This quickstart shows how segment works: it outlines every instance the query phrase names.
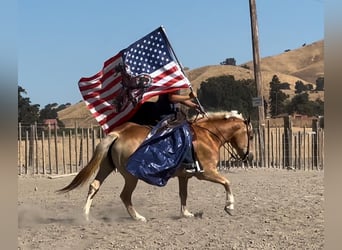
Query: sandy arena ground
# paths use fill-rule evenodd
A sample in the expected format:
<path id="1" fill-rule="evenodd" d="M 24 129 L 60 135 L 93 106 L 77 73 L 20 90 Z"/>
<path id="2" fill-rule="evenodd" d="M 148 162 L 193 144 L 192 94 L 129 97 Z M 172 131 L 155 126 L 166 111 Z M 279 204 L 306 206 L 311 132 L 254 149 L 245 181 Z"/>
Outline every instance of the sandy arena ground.
<path id="1" fill-rule="evenodd" d="M 188 209 L 200 216 L 190 219 L 180 217 L 177 179 L 171 179 L 165 187 L 155 187 L 140 181 L 133 195 L 133 201 L 137 210 L 148 219 L 146 223 L 133 221 L 127 213 L 119 197 L 123 184 L 123 179 L 119 173 L 112 174 L 108 177 L 95 198 L 90 212 L 91 216 L 90 222 L 85 221 L 82 210 L 88 190 L 88 184 L 67 194 L 56 194 L 55 190 L 62 188 L 72 180 L 72 176 L 54 179 L 44 177 L 18 176 L 18 249 L 74 249 L 205 249 L 323 249 L 324 244 L 323 191 L 323 171 L 299 171 L 272 169 L 234 169 L 222 172 L 231 182 L 235 198 L 235 215 L 229 216 L 224 210 L 225 195 L 224 188 L 220 185 L 192 178 L 189 182 Z"/>

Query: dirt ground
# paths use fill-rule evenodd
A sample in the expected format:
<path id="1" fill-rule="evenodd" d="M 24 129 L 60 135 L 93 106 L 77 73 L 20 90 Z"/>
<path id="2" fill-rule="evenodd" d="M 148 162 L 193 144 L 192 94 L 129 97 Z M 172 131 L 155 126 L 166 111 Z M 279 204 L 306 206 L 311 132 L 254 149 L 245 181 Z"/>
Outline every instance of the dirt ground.
<path id="1" fill-rule="evenodd" d="M 119 173 L 111 174 L 106 180 L 95 198 L 90 212 L 91 216 L 90 222 L 85 221 L 82 210 L 88 190 L 88 184 L 67 194 L 56 194 L 55 190 L 62 188 L 72 180 L 72 176 L 54 179 L 44 177 L 18 176 L 18 249 L 177 249 L 324 249 L 324 229 L 323 206 L 324 198 L 323 171 L 300 171 L 273 169 L 234 169 L 222 172 L 231 182 L 235 198 L 235 213 L 232 217 L 224 211 L 225 195 L 224 188 L 220 185 L 192 178 L 189 182 L 188 207 L 192 212 L 202 216 L 189 219 L 180 217 L 177 179 L 171 179 L 165 187 L 152 186 L 140 181 L 134 194 L 133 201 L 137 210 L 148 219 L 146 223 L 133 221 L 127 213 L 119 197 L 123 184 L 123 179 Z"/>

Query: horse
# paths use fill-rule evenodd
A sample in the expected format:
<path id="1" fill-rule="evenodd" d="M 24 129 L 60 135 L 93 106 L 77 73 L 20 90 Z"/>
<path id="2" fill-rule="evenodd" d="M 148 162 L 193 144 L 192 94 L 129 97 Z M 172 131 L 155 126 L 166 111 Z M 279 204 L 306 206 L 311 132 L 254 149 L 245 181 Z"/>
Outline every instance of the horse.
<path id="1" fill-rule="evenodd" d="M 241 115 L 237 116 L 230 113 L 222 114 L 211 114 L 201 118 L 188 121 L 193 134 L 193 148 L 198 160 L 204 171 L 192 173 L 188 173 L 182 166 L 178 167 L 173 177 L 178 177 L 181 212 L 181 217 L 194 217 L 194 214 L 189 211 L 187 207 L 187 195 L 188 179 L 194 176 L 200 180 L 204 180 L 223 185 L 226 193 L 226 198 L 224 210 L 229 214 L 232 215 L 234 208 L 234 197 L 231 189 L 229 180 L 220 174 L 217 168 L 219 160 L 219 153 L 220 147 L 230 143 L 236 153 L 235 157 L 239 157 L 240 160 L 245 162 L 254 155 L 250 151 L 251 140 L 253 139 L 253 129 L 249 118 L 245 120 Z M 87 165 L 76 175 L 69 185 L 57 191 L 58 193 L 68 192 L 84 184 L 97 171 L 96 177 L 89 186 L 89 189 L 84 208 L 84 213 L 86 220 L 89 220 L 89 213 L 92 202 L 101 185 L 108 175 L 115 170 L 119 172 L 123 177 L 125 181 L 120 197 L 125 206 L 128 213 L 132 219 L 145 222 L 147 221 L 145 217 L 138 213 L 135 209 L 132 202 L 132 194 L 136 187 L 139 179 L 128 172 L 125 168 L 128 159 L 137 149 L 152 129 L 150 127 L 128 122 L 121 125 L 111 132 L 106 135 L 97 146 L 91 159 Z"/>

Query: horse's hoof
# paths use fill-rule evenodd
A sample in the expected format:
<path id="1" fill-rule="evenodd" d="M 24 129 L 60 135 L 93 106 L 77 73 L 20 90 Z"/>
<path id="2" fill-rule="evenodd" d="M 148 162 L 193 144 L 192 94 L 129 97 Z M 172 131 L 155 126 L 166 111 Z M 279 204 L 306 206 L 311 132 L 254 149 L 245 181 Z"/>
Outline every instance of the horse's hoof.
<path id="1" fill-rule="evenodd" d="M 142 216 L 138 217 L 136 217 L 135 220 L 138 221 L 143 222 L 147 222 L 146 218 Z"/>
<path id="2" fill-rule="evenodd" d="M 89 220 L 89 214 L 84 214 L 84 218 L 86 222 L 89 222 L 90 218 Z"/>
<path id="3" fill-rule="evenodd" d="M 186 212 L 181 213 L 181 216 L 185 218 L 190 218 L 194 217 L 194 214 L 188 211 L 184 211 Z"/>
<path id="4" fill-rule="evenodd" d="M 234 214 L 234 209 L 230 208 L 228 207 L 230 206 L 225 206 L 224 210 L 230 215 L 233 216 Z"/>

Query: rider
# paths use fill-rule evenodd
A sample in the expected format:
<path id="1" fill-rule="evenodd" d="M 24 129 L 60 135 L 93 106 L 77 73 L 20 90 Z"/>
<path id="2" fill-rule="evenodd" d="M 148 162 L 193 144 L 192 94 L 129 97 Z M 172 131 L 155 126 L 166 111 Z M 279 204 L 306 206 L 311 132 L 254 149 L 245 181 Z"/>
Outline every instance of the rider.
<path id="1" fill-rule="evenodd" d="M 192 92 L 187 96 L 179 94 L 179 91 L 174 91 L 174 92 L 162 94 L 158 96 L 158 100 L 155 102 L 148 101 L 142 104 L 142 105 L 134 115 L 129 121 L 137 123 L 141 125 L 149 125 L 154 126 L 161 120 L 165 117 L 169 115 L 174 114 L 176 119 L 177 110 L 179 110 L 178 103 L 180 103 L 190 108 L 199 109 L 199 105 L 190 100 L 196 97 L 194 93 Z"/>
<path id="2" fill-rule="evenodd" d="M 142 104 L 142 105 L 134 115 L 129 121 L 143 125 L 149 125 L 154 126 L 161 120 L 167 116 L 174 115 L 174 119 L 178 118 L 177 117 L 177 113 L 179 109 L 179 103 L 191 108 L 198 110 L 201 109 L 199 105 L 192 101 L 193 98 L 197 98 L 194 92 L 190 92 L 188 96 L 179 94 L 179 91 L 174 91 L 174 92 L 162 94 L 158 96 L 158 100 L 155 102 L 146 102 Z M 185 166 L 187 172 L 191 173 L 196 172 L 202 172 L 202 171 L 197 161 L 193 161 L 192 151 L 191 148 L 185 153 L 185 158 L 183 162 Z"/>

